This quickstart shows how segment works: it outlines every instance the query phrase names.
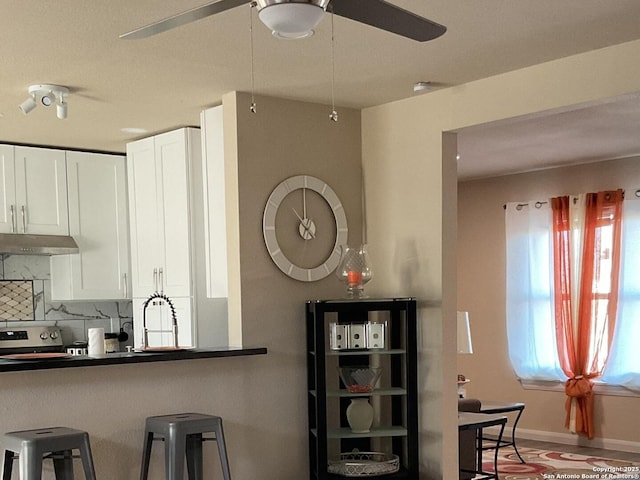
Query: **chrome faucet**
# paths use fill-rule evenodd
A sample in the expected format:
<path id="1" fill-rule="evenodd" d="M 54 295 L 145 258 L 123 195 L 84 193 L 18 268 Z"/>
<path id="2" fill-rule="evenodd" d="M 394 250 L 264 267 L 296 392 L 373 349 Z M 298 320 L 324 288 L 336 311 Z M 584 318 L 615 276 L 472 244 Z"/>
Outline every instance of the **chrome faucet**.
<path id="1" fill-rule="evenodd" d="M 143 306 L 143 343 L 142 348 L 145 349 L 149 347 L 148 336 L 148 332 L 157 333 L 164 333 L 171 332 L 173 337 L 173 347 L 177 349 L 178 348 L 178 328 L 175 308 L 171 300 L 165 295 L 163 293 L 155 292 L 146 300 Z M 166 330 L 160 329 L 156 330 L 148 330 L 146 322 L 146 311 L 150 303 L 155 299 L 164 300 L 169 305 L 172 319 L 172 330 Z"/>

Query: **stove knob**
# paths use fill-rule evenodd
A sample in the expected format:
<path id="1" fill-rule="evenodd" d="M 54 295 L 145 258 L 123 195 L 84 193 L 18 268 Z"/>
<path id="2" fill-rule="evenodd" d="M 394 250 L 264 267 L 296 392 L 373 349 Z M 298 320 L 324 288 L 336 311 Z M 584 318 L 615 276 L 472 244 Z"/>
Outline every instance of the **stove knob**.
<path id="1" fill-rule="evenodd" d="M 46 331 L 43 331 L 40 335 L 41 340 L 46 340 L 48 337 L 48 335 Z"/>
<path id="2" fill-rule="evenodd" d="M 52 340 L 56 340 L 57 339 L 59 335 L 57 331 L 51 331 L 49 335 Z"/>

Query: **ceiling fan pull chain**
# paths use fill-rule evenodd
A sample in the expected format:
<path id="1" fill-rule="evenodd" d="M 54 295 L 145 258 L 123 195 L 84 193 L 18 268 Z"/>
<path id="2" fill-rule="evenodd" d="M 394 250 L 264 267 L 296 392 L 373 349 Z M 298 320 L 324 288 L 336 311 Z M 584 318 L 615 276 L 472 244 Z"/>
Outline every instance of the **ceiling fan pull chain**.
<path id="1" fill-rule="evenodd" d="M 335 108 L 335 69 L 334 34 L 334 16 L 333 9 L 330 4 L 331 24 L 331 85 L 332 111 L 329 117 L 333 122 L 338 122 L 338 114 Z"/>
<path id="2" fill-rule="evenodd" d="M 251 72 L 251 97 L 250 112 L 255 114 L 257 110 L 254 95 L 254 52 L 253 29 L 253 9 L 256 5 L 256 2 L 251 2 L 249 10 L 250 18 L 250 50 Z"/>

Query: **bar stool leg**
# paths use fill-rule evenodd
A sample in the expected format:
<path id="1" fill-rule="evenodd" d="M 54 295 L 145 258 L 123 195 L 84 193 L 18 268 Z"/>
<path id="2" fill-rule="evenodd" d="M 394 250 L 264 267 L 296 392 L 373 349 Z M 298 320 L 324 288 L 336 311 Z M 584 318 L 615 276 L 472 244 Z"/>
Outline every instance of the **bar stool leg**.
<path id="1" fill-rule="evenodd" d="M 177 434 L 172 428 L 170 430 L 165 438 L 165 460 L 166 480 L 183 480 L 186 451 L 186 439 L 184 435 Z"/>
<path id="2" fill-rule="evenodd" d="M 86 480 L 96 480 L 96 475 L 95 470 L 89 438 L 88 434 L 84 436 L 82 444 L 79 449 L 84 473 Z"/>
<path id="3" fill-rule="evenodd" d="M 151 432 L 147 432 L 145 435 L 143 449 L 143 456 L 140 476 L 140 480 L 147 480 L 148 478 L 150 459 L 154 434 Z"/>
<path id="4" fill-rule="evenodd" d="M 41 480 L 42 474 L 42 452 L 38 449 L 31 446 L 27 446 L 22 449 L 19 455 L 20 479 L 23 480 Z"/>
<path id="5" fill-rule="evenodd" d="M 14 457 L 13 452 L 9 450 L 5 450 L 4 454 L 4 458 L 3 473 L 2 480 L 11 480 L 12 470 Z"/>
<path id="6" fill-rule="evenodd" d="M 66 451 L 52 452 L 51 457 L 53 461 L 55 476 L 56 480 L 73 480 L 74 478 L 72 450 L 64 450 Z"/>
<path id="7" fill-rule="evenodd" d="M 220 460 L 221 465 L 223 473 L 223 480 L 231 480 L 230 470 L 229 467 L 224 435 L 223 431 L 222 420 L 220 420 L 218 427 L 216 430 L 216 443 L 217 443 Z"/>
<path id="8" fill-rule="evenodd" d="M 203 480 L 203 439 L 202 434 L 191 434 L 187 436 L 186 451 L 188 478 L 190 480 Z"/>

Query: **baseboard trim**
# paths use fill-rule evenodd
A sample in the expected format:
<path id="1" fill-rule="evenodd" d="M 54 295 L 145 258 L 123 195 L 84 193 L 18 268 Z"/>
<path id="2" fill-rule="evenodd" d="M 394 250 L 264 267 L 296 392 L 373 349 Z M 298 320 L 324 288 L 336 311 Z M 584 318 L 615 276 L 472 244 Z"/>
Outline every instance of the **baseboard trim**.
<path id="1" fill-rule="evenodd" d="M 640 453 L 640 442 L 636 442 L 616 439 L 602 438 L 599 437 L 589 440 L 585 437 L 574 434 L 568 433 L 551 432 L 518 428 L 516 432 L 518 438 L 524 438 L 533 440 L 580 446 L 598 448 L 623 452 Z"/>

